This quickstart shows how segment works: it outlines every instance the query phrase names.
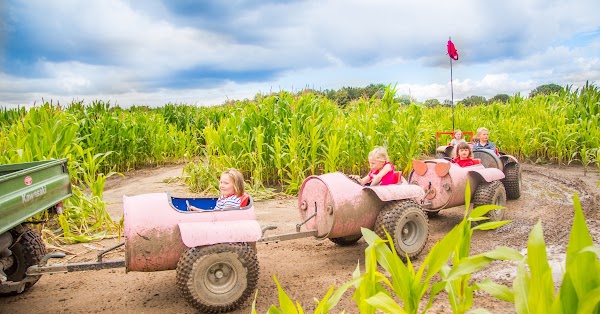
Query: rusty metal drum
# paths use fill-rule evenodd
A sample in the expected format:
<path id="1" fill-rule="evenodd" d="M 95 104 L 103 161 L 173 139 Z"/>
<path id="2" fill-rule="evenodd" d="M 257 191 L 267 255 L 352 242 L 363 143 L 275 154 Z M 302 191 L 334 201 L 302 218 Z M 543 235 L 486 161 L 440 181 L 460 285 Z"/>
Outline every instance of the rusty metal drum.
<path id="1" fill-rule="evenodd" d="M 310 230 L 317 229 L 317 238 L 335 238 L 361 234 L 361 226 L 372 229 L 378 214 L 384 203 L 375 193 L 370 193 L 362 186 L 357 184 L 341 173 L 337 172 L 316 176 L 311 176 L 305 179 L 301 187 L 298 198 L 298 207 L 301 219 L 306 221 L 309 217 L 314 216 L 306 222 L 305 227 Z"/>
<path id="2" fill-rule="evenodd" d="M 445 208 L 461 205 L 465 203 L 465 192 L 467 180 L 471 181 L 471 195 L 480 182 L 488 182 L 503 179 L 504 175 L 499 169 L 491 168 L 487 169 L 481 164 L 466 167 L 462 167 L 442 159 L 421 161 L 417 160 L 413 161 L 413 169 L 409 177 L 409 183 L 415 185 L 419 186 L 425 190 L 425 199 L 429 205 L 425 210 L 435 212 Z"/>
<path id="3" fill-rule="evenodd" d="M 261 236 L 260 226 L 256 220 L 254 207 L 249 205 L 246 209 L 218 211 L 197 212 L 180 210 L 173 205 L 171 198 L 167 193 L 153 193 L 133 196 L 123 196 L 126 271 L 155 271 L 176 269 L 180 257 L 187 248 L 219 243 L 256 242 Z"/>
<path id="4" fill-rule="evenodd" d="M 373 229 L 375 222 L 380 211 L 388 202 L 407 199 L 421 200 L 423 196 L 423 191 L 420 187 L 407 184 L 403 179 L 401 184 L 380 185 L 371 187 L 358 184 L 342 173 L 336 172 L 306 178 L 301 187 L 298 198 L 298 208 L 301 218 L 305 223 L 305 228 L 317 231 L 317 238 L 337 239 L 361 234 L 361 227 Z"/>

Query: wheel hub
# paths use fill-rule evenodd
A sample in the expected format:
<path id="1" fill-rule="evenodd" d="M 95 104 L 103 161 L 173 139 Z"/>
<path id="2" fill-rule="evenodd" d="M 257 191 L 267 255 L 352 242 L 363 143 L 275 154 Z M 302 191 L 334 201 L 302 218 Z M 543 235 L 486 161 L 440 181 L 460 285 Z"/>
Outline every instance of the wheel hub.
<path id="1" fill-rule="evenodd" d="M 234 287 L 237 280 L 231 264 L 225 263 L 214 263 L 208 270 L 205 277 L 204 284 L 208 290 L 212 292 L 217 294 L 221 294 L 225 293 L 229 291 Z"/>
<path id="2" fill-rule="evenodd" d="M 416 225 L 413 221 L 408 221 L 402 228 L 401 232 L 402 236 L 401 235 L 402 242 L 403 242 L 407 245 L 412 245 L 417 241 L 418 237 L 418 229 Z"/>

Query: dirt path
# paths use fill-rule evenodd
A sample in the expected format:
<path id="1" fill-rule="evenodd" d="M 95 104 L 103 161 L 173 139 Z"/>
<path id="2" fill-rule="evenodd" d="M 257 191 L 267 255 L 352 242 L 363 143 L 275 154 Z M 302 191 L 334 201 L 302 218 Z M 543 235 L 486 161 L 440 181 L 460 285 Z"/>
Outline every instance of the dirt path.
<path id="1" fill-rule="evenodd" d="M 173 313 L 196 313 L 180 296 L 175 285 L 175 271 L 147 273 L 125 273 L 124 269 L 46 275 L 28 292 L 17 296 L 0 298 L 0 313 Z M 582 168 L 561 169 L 549 166 L 524 165 L 522 198 L 509 202 L 505 218 L 512 219 L 512 223 L 495 231 L 475 233 L 471 252 L 476 253 L 504 244 L 520 250 L 525 248 L 528 235 L 533 225 L 541 218 L 550 259 L 555 269 L 554 279 L 558 278 L 572 219 L 572 194 L 578 192 L 596 243 L 600 243 L 600 188 L 596 187 L 600 177 L 599 173 L 589 173 L 584 178 Z M 362 238 L 356 246 L 340 247 L 327 240 L 319 241 L 311 237 L 278 243 L 258 244 L 258 255 L 261 271 L 258 286 L 259 294 L 257 302 L 258 313 L 265 313 L 271 304 L 278 304 L 277 291 L 271 276 L 276 275 L 286 292 L 301 303 L 308 314 L 314 309 L 313 298 L 321 298 L 332 285 L 338 287 L 349 280 L 358 263 L 363 264 L 366 244 Z M 194 196 L 186 187 L 170 179 L 182 175 L 182 165 L 175 165 L 139 171 L 109 180 L 105 194 L 110 214 L 118 220 L 122 214 L 122 196 L 154 192 L 167 192 L 175 196 Z M 260 224 L 279 226 L 273 233 L 293 232 L 298 219 L 296 198 L 288 197 L 257 202 L 255 206 Z M 426 254 L 434 242 L 440 239 L 462 218 L 463 207 L 443 210 L 438 217 L 430 219 L 430 241 L 421 256 Z M 116 238 L 94 243 L 68 246 L 64 249 L 76 254 L 67 256 L 69 261 L 93 261 L 97 252 L 118 243 Z M 473 276 L 477 280 L 485 277 L 507 282 L 514 278 L 515 267 L 506 263 L 498 263 Z M 513 304 L 497 301 L 482 294 L 476 297 L 475 306 L 482 306 L 495 313 L 513 313 Z M 346 313 L 357 313 L 348 292 L 333 312 L 346 308 Z M 432 312 L 451 312 L 446 299 L 438 296 Z M 104 259 L 123 258 L 123 250 L 118 250 Z M 247 302 L 243 308 L 232 313 L 250 313 L 251 302 Z"/>

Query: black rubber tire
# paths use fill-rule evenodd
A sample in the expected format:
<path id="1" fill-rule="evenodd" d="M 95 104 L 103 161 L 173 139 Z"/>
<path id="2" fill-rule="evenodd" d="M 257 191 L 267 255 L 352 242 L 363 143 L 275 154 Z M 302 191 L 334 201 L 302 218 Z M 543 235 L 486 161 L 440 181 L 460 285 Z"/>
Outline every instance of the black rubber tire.
<path id="1" fill-rule="evenodd" d="M 178 288 L 186 301 L 201 312 L 206 313 L 219 313 L 231 311 L 241 306 L 255 290 L 258 282 L 259 274 L 259 264 L 255 248 L 247 243 L 223 243 L 207 246 L 190 248 L 183 253 L 179 260 L 176 271 L 176 280 Z"/>
<path id="2" fill-rule="evenodd" d="M 375 231 L 377 235 L 383 239 L 386 239 L 384 228 L 391 236 L 397 253 L 401 259 L 406 261 L 406 254 L 411 260 L 419 255 L 426 245 L 428 237 L 428 218 L 421 206 L 413 200 L 400 200 L 402 201 L 391 202 L 383 208 L 377 217 L 375 225 Z"/>
<path id="3" fill-rule="evenodd" d="M 450 157 L 448 155 L 444 153 L 439 152 L 437 153 L 436 154 L 436 159 L 445 159 Z"/>
<path id="4" fill-rule="evenodd" d="M 440 216 L 439 215 L 439 210 L 437 211 L 425 211 L 427 216 L 429 217 L 427 218 L 432 218 Z"/>
<path id="5" fill-rule="evenodd" d="M 360 235 L 354 235 L 343 237 L 333 238 L 329 238 L 330 240 L 331 241 L 337 245 L 342 246 L 350 246 L 356 244 L 362 237 L 362 235 L 358 234 Z"/>
<path id="6" fill-rule="evenodd" d="M 473 196 L 473 208 L 483 205 L 490 204 L 502 206 L 506 206 L 506 193 L 505 189 L 503 185 L 500 181 L 493 181 L 489 183 L 485 182 L 480 183 L 477 188 Z M 489 218 L 489 221 L 498 221 L 502 220 L 504 213 L 504 208 L 499 210 L 493 210 L 488 212 L 485 216 Z"/>
<path id="7" fill-rule="evenodd" d="M 26 277 L 26 271 L 30 266 L 37 265 L 46 254 L 45 244 L 40 236 L 36 232 L 26 227 L 22 233 L 15 232 L 14 229 L 10 231 L 14 239 L 19 241 L 15 242 L 11 249 L 14 258 L 12 266 L 4 271 L 7 275 L 8 281 L 18 282 L 22 280 Z M 41 276 L 36 276 L 35 281 L 27 282 L 24 289 L 21 293 L 26 291 L 38 281 Z M 10 292 L 6 293 L 0 293 L 0 295 L 12 295 L 19 294 L 16 292 Z"/>
<path id="8" fill-rule="evenodd" d="M 510 163 L 505 166 L 504 171 L 505 177 L 502 181 L 506 191 L 507 199 L 512 200 L 520 198 L 521 194 L 522 179 L 520 165 L 517 163 Z"/>

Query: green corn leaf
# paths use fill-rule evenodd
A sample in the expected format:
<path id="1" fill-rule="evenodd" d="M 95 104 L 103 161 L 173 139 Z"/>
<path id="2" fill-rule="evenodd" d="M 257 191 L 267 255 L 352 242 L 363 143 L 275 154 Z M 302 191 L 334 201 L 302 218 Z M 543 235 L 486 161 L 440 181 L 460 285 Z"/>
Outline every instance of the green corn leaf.
<path id="1" fill-rule="evenodd" d="M 593 246 L 588 246 L 579 251 L 578 254 L 580 254 L 586 252 L 590 252 L 596 254 L 596 256 L 600 258 L 600 247 L 595 246 L 591 245 Z"/>
<path id="2" fill-rule="evenodd" d="M 528 301 L 535 305 L 536 309 L 544 313 L 549 311 L 554 297 L 554 283 L 553 283 L 551 270 L 548 261 L 543 235 L 541 221 L 539 220 L 534 227 L 529 236 L 527 258 L 531 279 L 530 292 Z"/>
<path id="3" fill-rule="evenodd" d="M 388 295 L 384 293 L 380 292 L 374 296 L 367 299 L 366 300 L 367 303 L 376 308 L 383 311 L 385 313 L 396 313 L 401 314 L 408 313 L 402 308 Z"/>
<path id="4" fill-rule="evenodd" d="M 513 289 L 514 295 L 515 309 L 518 314 L 527 314 L 531 313 L 531 306 L 528 300 L 530 292 L 530 278 L 526 270 L 525 263 L 526 265 L 526 259 L 524 259 L 517 265 L 517 274 L 513 282 Z"/>
<path id="5" fill-rule="evenodd" d="M 509 220 L 506 220 L 502 221 L 498 221 L 483 223 L 476 226 L 471 229 L 473 230 L 491 230 L 496 229 L 511 222 L 513 222 Z"/>
<path id="6" fill-rule="evenodd" d="M 493 210 L 503 209 L 504 207 L 497 205 L 483 205 L 478 207 L 472 210 L 468 217 L 475 218 L 482 217 L 490 211 Z"/>
<path id="7" fill-rule="evenodd" d="M 251 311 L 252 314 L 257 314 L 256 307 L 256 303 L 258 295 L 258 289 L 256 289 L 254 297 L 252 304 Z"/>
<path id="8" fill-rule="evenodd" d="M 437 282 L 432 285 L 429 297 L 429 300 L 427 305 L 423 312 L 425 312 L 429 309 L 430 309 L 433 304 L 433 301 L 435 297 L 436 296 L 442 291 L 443 291 L 446 285 L 446 281 L 441 281 Z"/>
<path id="9" fill-rule="evenodd" d="M 294 304 L 294 303 L 288 296 L 282 288 L 277 279 L 275 275 L 273 275 L 273 279 L 275 282 L 277 286 L 279 299 L 279 305 L 282 312 L 288 314 L 288 313 L 293 314 L 298 314 L 298 312 Z"/>
<path id="10" fill-rule="evenodd" d="M 475 222 L 489 220 L 489 217 L 481 216 L 479 217 L 471 217 L 467 218 L 467 221 L 470 221 Z"/>
<path id="11" fill-rule="evenodd" d="M 426 269 L 427 271 L 424 281 L 429 281 L 440 269 L 445 264 L 446 264 L 452 253 L 462 230 L 462 225 L 460 224 L 452 229 L 444 238 L 435 244 L 426 257 L 418 271 L 416 277 L 421 278 Z"/>
<path id="12" fill-rule="evenodd" d="M 278 309 L 275 305 L 270 305 L 272 306 L 268 309 L 267 314 L 284 314 L 286 313 Z"/>
<path id="13" fill-rule="evenodd" d="M 600 276 L 591 276 L 589 275 L 599 270 L 598 261 L 597 257 L 589 252 L 576 254 L 588 247 L 593 246 L 593 241 L 587 227 L 577 193 L 573 196 L 574 202 L 574 214 L 573 225 L 570 236 L 569 242 L 567 246 L 566 271 L 570 274 L 573 285 L 580 299 L 592 289 L 600 285 Z"/>
<path id="14" fill-rule="evenodd" d="M 577 309 L 577 313 L 600 313 L 600 287 L 598 287 L 589 291 L 587 294 L 583 296 L 579 303 L 579 305 Z"/>
<path id="15" fill-rule="evenodd" d="M 475 256 L 464 258 L 459 261 L 458 265 L 454 265 L 450 271 L 445 279 L 447 281 L 452 281 L 457 279 L 465 275 L 471 274 L 483 268 L 489 264 L 493 260 L 485 256 L 479 255 Z"/>
<path id="16" fill-rule="evenodd" d="M 329 312 L 329 310 L 335 307 L 339 302 L 341 298 L 350 287 L 360 284 L 362 278 L 358 277 L 360 278 L 355 278 L 345 283 L 333 293 L 330 295 L 329 291 L 319 304 L 315 310 L 315 314 L 322 313 L 324 314 Z M 333 285 L 330 290 L 330 292 L 333 288 Z"/>
<path id="17" fill-rule="evenodd" d="M 502 246 L 490 251 L 479 254 L 495 260 L 506 260 L 519 261 L 523 259 L 524 257 L 521 253 L 514 249 L 507 247 Z"/>
<path id="18" fill-rule="evenodd" d="M 475 285 L 478 289 L 482 290 L 495 297 L 501 300 L 515 303 L 515 299 L 513 291 L 509 287 L 496 283 L 489 279 L 486 279 L 480 282 Z"/>
<path id="19" fill-rule="evenodd" d="M 567 271 L 564 275 L 559 292 L 552 305 L 553 313 L 569 313 L 578 307 L 579 299 L 576 291 L 571 279 L 571 273 Z"/>

